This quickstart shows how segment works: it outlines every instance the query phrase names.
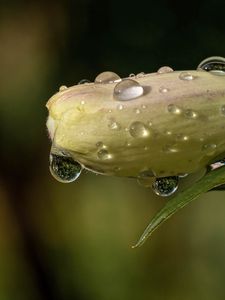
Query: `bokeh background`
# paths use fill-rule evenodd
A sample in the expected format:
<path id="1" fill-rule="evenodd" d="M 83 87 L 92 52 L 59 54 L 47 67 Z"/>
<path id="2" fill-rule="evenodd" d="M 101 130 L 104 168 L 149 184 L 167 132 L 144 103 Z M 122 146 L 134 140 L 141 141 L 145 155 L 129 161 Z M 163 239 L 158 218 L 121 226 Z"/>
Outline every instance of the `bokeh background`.
<path id="1" fill-rule="evenodd" d="M 85 78 L 92 80 L 102 71 L 111 70 L 124 77 L 131 73 L 154 72 L 161 66 L 168 65 L 175 69 L 194 69 L 204 58 L 214 55 L 225 56 L 225 42 L 224 1 L 198 1 L 194 3 L 175 0 L 135 1 L 82 0 L 66 1 L 9 1 L 0 1 L 0 212 L 0 300 L 61 300 L 78 299 L 119 300 L 146 299 L 167 300 L 224 299 L 225 291 L 225 194 L 221 192 L 209 192 L 186 208 L 161 227 L 143 247 L 135 250 L 131 248 L 155 212 L 164 204 L 165 200 L 154 196 L 149 189 L 142 188 L 132 179 L 111 178 L 84 172 L 78 181 L 72 184 L 60 184 L 49 175 L 48 163 L 50 144 L 45 126 L 47 115 L 45 104 L 49 97 L 63 84 L 70 86 Z"/>

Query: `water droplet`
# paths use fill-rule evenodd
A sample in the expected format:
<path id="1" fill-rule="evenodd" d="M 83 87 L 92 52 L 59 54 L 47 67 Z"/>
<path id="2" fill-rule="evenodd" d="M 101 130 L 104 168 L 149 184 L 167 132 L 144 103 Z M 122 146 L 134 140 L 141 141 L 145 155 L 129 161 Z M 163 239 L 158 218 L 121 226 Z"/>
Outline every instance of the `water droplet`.
<path id="1" fill-rule="evenodd" d="M 215 75 L 225 75 L 225 58 L 217 56 L 212 56 L 214 57 L 210 57 L 204 60 L 198 65 L 197 70 L 202 70 L 210 72 L 214 74 Z"/>
<path id="2" fill-rule="evenodd" d="M 169 136 L 172 135 L 172 131 L 168 130 L 167 131 L 166 129 L 165 134 Z"/>
<path id="3" fill-rule="evenodd" d="M 121 170 L 121 167 L 117 166 L 116 166 L 112 169 L 116 172 L 117 172 Z"/>
<path id="4" fill-rule="evenodd" d="M 142 109 L 146 109 L 147 107 L 147 106 L 143 104 L 141 107 Z"/>
<path id="5" fill-rule="evenodd" d="M 109 128 L 113 130 L 120 130 L 121 128 L 120 124 L 114 120 L 110 120 L 109 124 L 108 125 Z"/>
<path id="6" fill-rule="evenodd" d="M 184 116 L 189 119 L 194 119 L 198 118 L 198 113 L 190 109 L 188 109 L 184 111 Z"/>
<path id="7" fill-rule="evenodd" d="M 132 74 L 129 74 L 130 79 L 131 78 L 135 78 L 135 74 L 134 73 L 130 73 Z"/>
<path id="8" fill-rule="evenodd" d="M 60 85 L 59 91 L 63 91 L 67 89 L 67 86 L 66 85 L 62 85 L 61 87 Z"/>
<path id="9" fill-rule="evenodd" d="M 82 166 L 71 157 L 69 156 L 59 155 L 51 153 L 50 156 L 50 171 L 54 178 L 59 181 L 63 183 L 69 183 L 75 181 L 79 176 L 82 170 Z"/>
<path id="10" fill-rule="evenodd" d="M 137 122 L 133 122 L 130 126 L 129 131 L 131 136 L 135 138 L 136 138 L 140 137 L 145 138 L 149 136 L 150 136 L 150 131 L 148 127 L 148 126 L 141 122 L 135 121 Z"/>
<path id="11" fill-rule="evenodd" d="M 141 72 L 137 74 L 136 77 L 136 78 L 140 78 L 145 76 L 145 73 L 143 72 Z"/>
<path id="12" fill-rule="evenodd" d="M 96 147 L 99 148 L 103 148 L 103 149 L 107 148 L 105 144 L 104 146 L 104 143 L 101 141 L 100 141 L 96 143 Z"/>
<path id="13" fill-rule="evenodd" d="M 124 101 L 134 99 L 143 95 L 144 91 L 143 87 L 137 82 L 135 80 L 129 79 L 124 79 L 115 86 L 114 91 L 114 96 L 117 100 Z"/>
<path id="14" fill-rule="evenodd" d="M 181 114 L 182 110 L 174 104 L 169 104 L 167 108 L 169 110 L 167 111 L 173 114 Z"/>
<path id="15" fill-rule="evenodd" d="M 84 105 L 85 103 L 84 99 L 83 101 L 82 99 L 80 102 L 81 105 Z"/>
<path id="16" fill-rule="evenodd" d="M 168 153 L 175 153 L 179 152 L 179 149 L 178 149 L 176 144 L 169 144 L 165 145 L 162 149 L 163 152 Z"/>
<path id="17" fill-rule="evenodd" d="M 118 110 L 123 110 L 124 106 L 121 104 L 120 103 L 117 107 Z"/>
<path id="18" fill-rule="evenodd" d="M 164 73 L 168 73 L 173 72 L 173 69 L 171 67 L 167 66 L 162 66 L 164 67 L 160 67 L 157 72 L 157 73 L 161 74 Z"/>
<path id="19" fill-rule="evenodd" d="M 78 84 L 78 85 L 90 83 L 91 81 L 87 79 L 83 79 L 79 81 Z"/>
<path id="20" fill-rule="evenodd" d="M 188 141 L 189 139 L 189 137 L 188 136 L 181 133 L 176 135 L 176 140 L 179 141 Z"/>
<path id="21" fill-rule="evenodd" d="M 222 105 L 221 108 L 221 114 L 225 116 L 225 105 Z"/>
<path id="22" fill-rule="evenodd" d="M 191 73 L 187 72 L 181 72 L 179 76 L 179 79 L 189 81 L 193 80 L 195 78 Z"/>
<path id="23" fill-rule="evenodd" d="M 206 154 L 210 156 L 214 154 L 216 150 L 217 146 L 216 144 L 204 144 L 202 147 L 202 149 Z"/>
<path id="24" fill-rule="evenodd" d="M 105 71 L 107 72 L 103 72 L 98 75 L 95 79 L 95 83 L 99 83 L 104 84 L 117 82 L 121 81 L 121 79 L 116 73 L 109 71 Z"/>
<path id="25" fill-rule="evenodd" d="M 141 110 L 137 108 L 135 108 L 134 111 L 136 114 L 140 114 L 141 112 Z"/>
<path id="26" fill-rule="evenodd" d="M 152 188 L 155 193 L 160 196 L 165 197 L 171 196 L 171 195 L 175 193 L 178 187 L 178 183 L 179 179 L 178 176 L 172 176 L 168 177 L 156 178 L 152 185 Z"/>
<path id="27" fill-rule="evenodd" d="M 170 90 L 169 89 L 163 86 L 159 88 L 159 92 L 162 93 L 166 93 Z"/>
<path id="28" fill-rule="evenodd" d="M 99 159 L 104 160 L 108 160 L 112 158 L 112 156 L 106 149 L 102 149 L 100 150 L 99 150 L 97 154 Z"/>

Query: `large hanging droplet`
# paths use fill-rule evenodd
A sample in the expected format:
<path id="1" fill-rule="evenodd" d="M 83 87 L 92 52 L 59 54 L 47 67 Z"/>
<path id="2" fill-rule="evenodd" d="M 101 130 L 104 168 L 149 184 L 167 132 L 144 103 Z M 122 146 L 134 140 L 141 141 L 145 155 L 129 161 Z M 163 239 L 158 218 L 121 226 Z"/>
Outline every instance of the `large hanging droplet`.
<path id="1" fill-rule="evenodd" d="M 115 86 L 114 91 L 114 96 L 117 100 L 124 101 L 130 100 L 134 99 L 143 95 L 144 91 L 143 87 L 136 81 L 131 79 L 124 79 Z"/>
<path id="2" fill-rule="evenodd" d="M 152 188 L 155 193 L 160 196 L 165 197 L 171 196 L 171 195 L 175 193 L 178 187 L 178 183 L 179 179 L 178 176 L 172 176 L 168 177 L 156 178 L 152 185 Z"/>
<path id="3" fill-rule="evenodd" d="M 117 82 L 122 80 L 121 79 L 116 73 L 110 71 L 106 71 L 101 73 L 95 78 L 95 83 L 99 83 L 104 84 Z"/>
<path id="4" fill-rule="evenodd" d="M 50 156 L 50 171 L 54 178 L 59 181 L 63 183 L 69 183 L 75 181 L 79 176 L 82 170 L 82 167 L 78 162 L 74 161 L 72 157 L 61 155 L 59 155 L 51 153 Z"/>
<path id="5" fill-rule="evenodd" d="M 224 57 L 214 56 L 212 57 L 210 57 L 204 60 L 198 65 L 197 70 L 204 70 L 212 73 L 216 75 L 225 75 L 225 59 Z"/>

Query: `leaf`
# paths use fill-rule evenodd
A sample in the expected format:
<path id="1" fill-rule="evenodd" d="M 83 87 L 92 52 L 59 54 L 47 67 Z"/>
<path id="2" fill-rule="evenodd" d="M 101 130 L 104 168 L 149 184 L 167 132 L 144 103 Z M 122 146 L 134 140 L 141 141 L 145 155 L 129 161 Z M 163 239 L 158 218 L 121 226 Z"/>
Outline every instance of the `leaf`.
<path id="1" fill-rule="evenodd" d="M 198 181 L 190 187 L 185 190 L 180 192 L 175 197 L 168 201 L 162 209 L 154 216 L 149 224 L 136 244 L 132 248 L 140 247 L 155 230 L 175 213 L 195 199 L 202 194 L 224 183 L 225 183 L 225 167 L 221 167 L 215 170 L 211 170 L 204 176 Z"/>

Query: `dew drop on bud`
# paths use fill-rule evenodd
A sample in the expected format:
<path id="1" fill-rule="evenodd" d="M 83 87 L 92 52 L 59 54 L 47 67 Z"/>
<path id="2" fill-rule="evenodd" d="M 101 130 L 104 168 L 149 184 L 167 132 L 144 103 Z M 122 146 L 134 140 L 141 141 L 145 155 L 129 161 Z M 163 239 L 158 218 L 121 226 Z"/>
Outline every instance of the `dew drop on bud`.
<path id="1" fill-rule="evenodd" d="M 50 153 L 50 171 L 53 177 L 57 180 L 63 183 L 69 183 L 74 181 L 78 178 L 81 173 L 82 169 L 82 167 L 77 161 L 73 160 L 73 158 L 69 156 L 61 155 Z"/>
<path id="2" fill-rule="evenodd" d="M 131 78 L 135 78 L 135 74 L 134 73 L 130 73 L 129 76 Z"/>
<path id="3" fill-rule="evenodd" d="M 123 110 L 124 106 L 121 104 L 120 103 L 117 107 L 117 108 L 119 111 Z"/>
<path id="4" fill-rule="evenodd" d="M 198 117 L 198 113 L 197 112 L 190 109 L 188 109 L 184 111 L 184 116 L 188 119 L 197 119 Z"/>
<path id="5" fill-rule="evenodd" d="M 167 66 L 162 66 L 164 67 L 160 67 L 157 72 L 158 73 L 160 74 L 173 72 L 173 69 L 171 67 Z"/>
<path id="6" fill-rule="evenodd" d="M 105 71 L 107 72 L 103 72 L 98 75 L 95 79 L 95 83 L 98 83 L 105 84 L 117 82 L 122 80 L 121 79 L 116 73 L 109 71 Z"/>
<path id="7" fill-rule="evenodd" d="M 163 86 L 162 86 L 159 88 L 159 92 L 165 94 L 163 93 L 167 93 L 169 90 L 169 89 Z"/>
<path id="8" fill-rule="evenodd" d="M 152 185 L 152 188 L 155 193 L 156 194 L 163 197 L 167 197 L 170 196 L 175 193 L 178 187 L 178 183 L 179 179 L 178 176 L 169 176 L 171 177 L 167 177 L 155 178 L 155 179 Z"/>
<path id="9" fill-rule="evenodd" d="M 87 79 L 83 79 L 79 81 L 78 84 L 79 85 L 84 84 L 92 82 L 91 81 Z"/>
<path id="10" fill-rule="evenodd" d="M 134 99 L 143 95 L 144 91 L 143 87 L 136 81 L 131 79 L 124 79 L 115 86 L 114 91 L 114 96 L 117 100 L 124 101 L 130 100 Z"/>
<path id="11" fill-rule="evenodd" d="M 215 75 L 225 75 L 225 59 L 224 57 L 214 56 L 212 57 L 207 58 L 200 63 L 197 68 L 197 70 L 202 70 L 207 71 Z"/>
<path id="12" fill-rule="evenodd" d="M 146 76 L 145 75 L 145 73 L 143 72 L 141 72 L 137 74 L 136 77 L 139 78 Z"/>
<path id="13" fill-rule="evenodd" d="M 109 128 L 113 130 L 120 130 L 121 128 L 120 124 L 114 120 L 110 120 L 109 124 L 108 125 Z"/>
<path id="14" fill-rule="evenodd" d="M 60 92 L 66 90 L 67 88 L 67 86 L 65 85 L 61 85 L 63 86 L 60 86 L 59 90 Z"/>
<path id="15" fill-rule="evenodd" d="M 179 79 L 187 81 L 190 81 L 194 79 L 195 78 L 191 73 L 187 72 L 181 72 L 179 76 Z"/>
<path id="16" fill-rule="evenodd" d="M 112 156 L 106 149 L 102 149 L 100 150 L 99 150 L 97 154 L 99 159 L 104 160 L 109 160 L 113 157 Z"/>
<path id="17" fill-rule="evenodd" d="M 137 121 L 135 122 L 134 122 L 130 125 L 129 130 L 130 135 L 135 138 L 145 138 L 149 136 L 150 136 L 150 128 L 149 130 L 148 126 L 141 122 Z"/>
<path id="18" fill-rule="evenodd" d="M 176 115 L 181 114 L 182 110 L 174 104 L 169 104 L 167 108 L 168 112 L 174 114 L 178 114 Z"/>

